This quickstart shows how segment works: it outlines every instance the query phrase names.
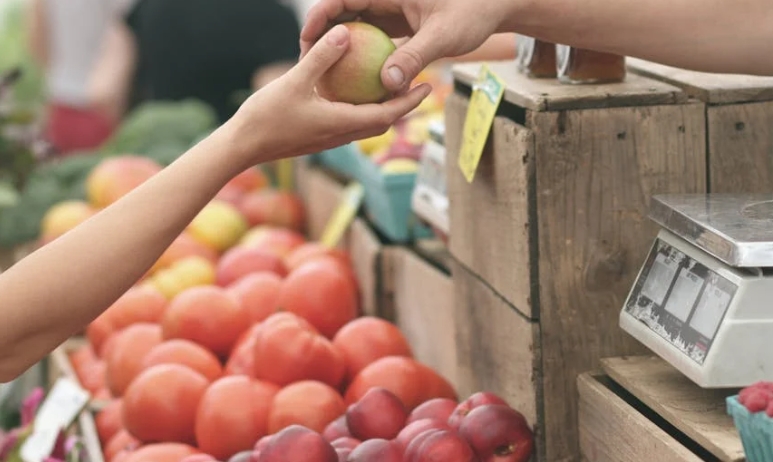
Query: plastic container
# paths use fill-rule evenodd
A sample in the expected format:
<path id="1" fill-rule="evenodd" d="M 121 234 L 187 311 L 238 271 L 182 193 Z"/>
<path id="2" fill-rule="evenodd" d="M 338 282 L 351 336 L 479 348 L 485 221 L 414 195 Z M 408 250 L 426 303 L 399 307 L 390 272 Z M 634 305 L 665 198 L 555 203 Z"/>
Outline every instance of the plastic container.
<path id="1" fill-rule="evenodd" d="M 365 190 L 364 204 L 366 215 L 376 228 L 390 240 L 397 243 L 404 243 L 415 239 L 428 238 L 433 236 L 432 230 L 421 224 L 417 217 L 413 215 L 411 204 L 413 191 L 416 181 L 417 173 L 384 174 L 378 165 L 363 156 L 360 166 L 360 178 Z"/>
<path id="2" fill-rule="evenodd" d="M 747 462 L 768 462 L 773 461 L 773 420 L 764 412 L 752 413 L 744 406 L 740 403 L 737 395 L 726 398 L 728 415 L 732 416 L 736 427 L 740 435 L 745 453 Z"/>
<path id="3" fill-rule="evenodd" d="M 321 152 L 313 156 L 314 161 L 349 179 L 359 179 L 360 175 L 360 165 L 362 160 L 362 156 L 357 147 L 353 144 L 349 144 Z"/>

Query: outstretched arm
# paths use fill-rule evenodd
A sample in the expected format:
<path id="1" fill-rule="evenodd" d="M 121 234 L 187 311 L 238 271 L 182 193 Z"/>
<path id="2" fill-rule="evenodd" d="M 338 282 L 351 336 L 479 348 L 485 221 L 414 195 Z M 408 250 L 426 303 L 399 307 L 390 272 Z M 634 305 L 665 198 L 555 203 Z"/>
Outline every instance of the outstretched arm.
<path id="1" fill-rule="evenodd" d="M 172 164 L 129 194 L 80 225 L 27 257 L 0 275 L 0 382 L 13 379 L 95 318 L 140 278 L 209 200 L 235 175 L 254 164 L 314 152 L 385 132 L 391 124 L 417 106 L 430 90 L 425 84 L 405 95 L 382 104 L 354 106 L 329 102 L 317 96 L 313 87 L 321 75 L 340 58 L 348 47 L 349 37 L 345 27 L 334 28 L 294 69 L 250 97 L 231 120 Z"/>

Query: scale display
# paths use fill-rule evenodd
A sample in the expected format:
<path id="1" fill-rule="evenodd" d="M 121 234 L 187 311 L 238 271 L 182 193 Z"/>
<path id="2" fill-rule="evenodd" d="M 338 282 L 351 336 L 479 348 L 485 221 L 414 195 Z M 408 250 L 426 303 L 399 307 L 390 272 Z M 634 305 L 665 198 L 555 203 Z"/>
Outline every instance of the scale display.
<path id="1" fill-rule="evenodd" d="M 654 243 L 637 280 L 624 307 L 625 312 L 645 325 L 699 365 L 703 365 L 709 353 L 718 330 L 738 290 L 738 286 L 658 237 Z"/>

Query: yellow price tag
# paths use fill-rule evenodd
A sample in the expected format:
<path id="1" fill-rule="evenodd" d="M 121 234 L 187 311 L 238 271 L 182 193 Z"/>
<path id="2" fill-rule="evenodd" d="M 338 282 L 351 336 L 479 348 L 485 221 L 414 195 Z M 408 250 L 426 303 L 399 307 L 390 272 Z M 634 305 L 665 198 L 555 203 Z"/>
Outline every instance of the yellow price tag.
<path id="1" fill-rule="evenodd" d="M 464 125 L 462 141 L 459 157 L 459 166 L 468 183 L 472 182 L 478 165 L 497 110 L 504 93 L 504 83 L 484 64 L 481 69 L 479 76 L 472 88 L 472 94 Z"/>
<path id="2" fill-rule="evenodd" d="M 294 168 L 293 159 L 279 159 L 276 164 L 276 175 L 279 188 L 286 191 L 292 190 L 294 186 Z"/>
<path id="3" fill-rule="evenodd" d="M 339 205 L 327 225 L 320 240 L 321 244 L 329 248 L 333 248 L 338 244 L 344 233 L 356 215 L 364 197 L 364 188 L 359 182 L 353 182 L 348 185 L 344 191 L 344 194 Z"/>

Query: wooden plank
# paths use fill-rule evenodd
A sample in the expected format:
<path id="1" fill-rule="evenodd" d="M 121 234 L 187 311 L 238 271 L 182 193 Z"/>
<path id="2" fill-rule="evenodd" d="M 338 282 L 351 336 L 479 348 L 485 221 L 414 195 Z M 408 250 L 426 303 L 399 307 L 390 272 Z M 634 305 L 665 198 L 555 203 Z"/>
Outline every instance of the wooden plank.
<path id="1" fill-rule="evenodd" d="M 306 227 L 309 238 L 315 240 L 320 238 L 329 220 L 332 216 L 342 197 L 345 186 L 320 169 L 308 165 L 299 168 L 298 183 L 299 187 L 298 191 L 306 206 Z"/>
<path id="2" fill-rule="evenodd" d="M 450 249 L 453 256 L 481 277 L 527 317 L 534 318 L 531 298 L 533 247 L 531 239 L 529 191 L 534 169 L 534 142 L 532 132 L 507 119 L 499 117 L 494 121 L 491 137 L 482 156 L 472 184 L 468 184 L 458 166 L 462 130 L 469 99 L 453 93 L 446 101 L 446 121 L 447 173 L 450 221 L 452 231 L 450 235 Z"/>
<path id="3" fill-rule="evenodd" d="M 407 248 L 397 248 L 394 254 L 393 277 L 395 316 L 395 322 L 405 335 L 411 345 L 415 357 L 421 362 L 428 365 L 452 382 L 456 381 L 457 367 L 453 291 L 453 282 L 450 276 L 442 272 Z"/>
<path id="4" fill-rule="evenodd" d="M 644 351 L 643 347 L 618 327 L 619 312 L 658 228 L 646 218 L 651 195 L 661 193 L 698 193 L 706 190 L 705 130 L 703 104 L 676 105 L 575 111 L 560 113 L 530 112 L 527 123 L 535 133 L 538 244 L 539 298 L 545 426 L 547 460 L 563 460 L 577 453 L 577 431 L 565 424 L 577 419 L 576 379 L 579 374 L 598 368 L 600 358 Z"/>
<path id="5" fill-rule="evenodd" d="M 773 191 L 773 101 L 755 103 L 707 107 L 707 114 L 710 191 L 720 193 L 769 193 Z"/>
<path id="6" fill-rule="evenodd" d="M 687 95 L 678 88 L 669 84 L 634 74 L 628 75 L 625 81 L 620 83 L 593 85 L 570 85 L 562 84 L 555 79 L 531 79 L 518 72 L 513 61 L 503 61 L 486 63 L 506 84 L 504 99 L 511 104 L 534 111 L 553 111 L 571 109 L 580 109 L 674 104 L 686 101 Z M 469 86 L 477 79 L 482 63 L 466 63 L 453 66 L 453 72 L 456 80 Z"/>
<path id="7" fill-rule="evenodd" d="M 600 382 L 598 377 L 585 373 L 579 376 L 577 383 L 579 395 L 579 429 L 582 457 L 590 462 L 640 462 L 647 461 L 680 462 L 703 462 L 701 459 L 632 407 Z"/>
<path id="8" fill-rule="evenodd" d="M 630 357 L 610 358 L 602 360 L 602 366 L 607 375 L 671 424 L 724 462 L 741 462 L 745 460 L 744 450 L 739 436 L 732 419 L 726 412 L 725 397 L 732 393 L 725 390 L 701 389 L 677 370 L 660 358 L 652 356 Z"/>
<path id="9" fill-rule="evenodd" d="M 499 394 L 512 406 L 522 412 L 530 424 L 539 427 L 538 411 L 538 395 L 540 376 L 537 366 L 539 359 L 539 326 L 515 310 L 474 275 L 455 262 L 452 266 L 454 293 L 454 309 L 458 371 L 458 389 L 461 396 L 465 397 L 477 391 L 485 390 Z M 576 420 L 564 422 L 565 428 L 573 427 Z M 538 435 L 543 429 L 537 428 Z"/>
<path id="10" fill-rule="evenodd" d="M 354 271 L 359 283 L 361 306 L 364 314 L 370 316 L 377 316 L 379 312 L 379 280 L 381 276 L 380 261 L 383 246 L 381 242 L 364 220 L 356 218 L 343 239 L 343 244 L 350 254 Z"/>
<path id="11" fill-rule="evenodd" d="M 709 104 L 722 104 L 756 102 L 773 100 L 773 77 L 698 72 L 664 65 L 633 58 L 628 58 L 627 63 L 629 70 L 644 76 L 665 82 L 683 89 L 689 95 Z"/>

